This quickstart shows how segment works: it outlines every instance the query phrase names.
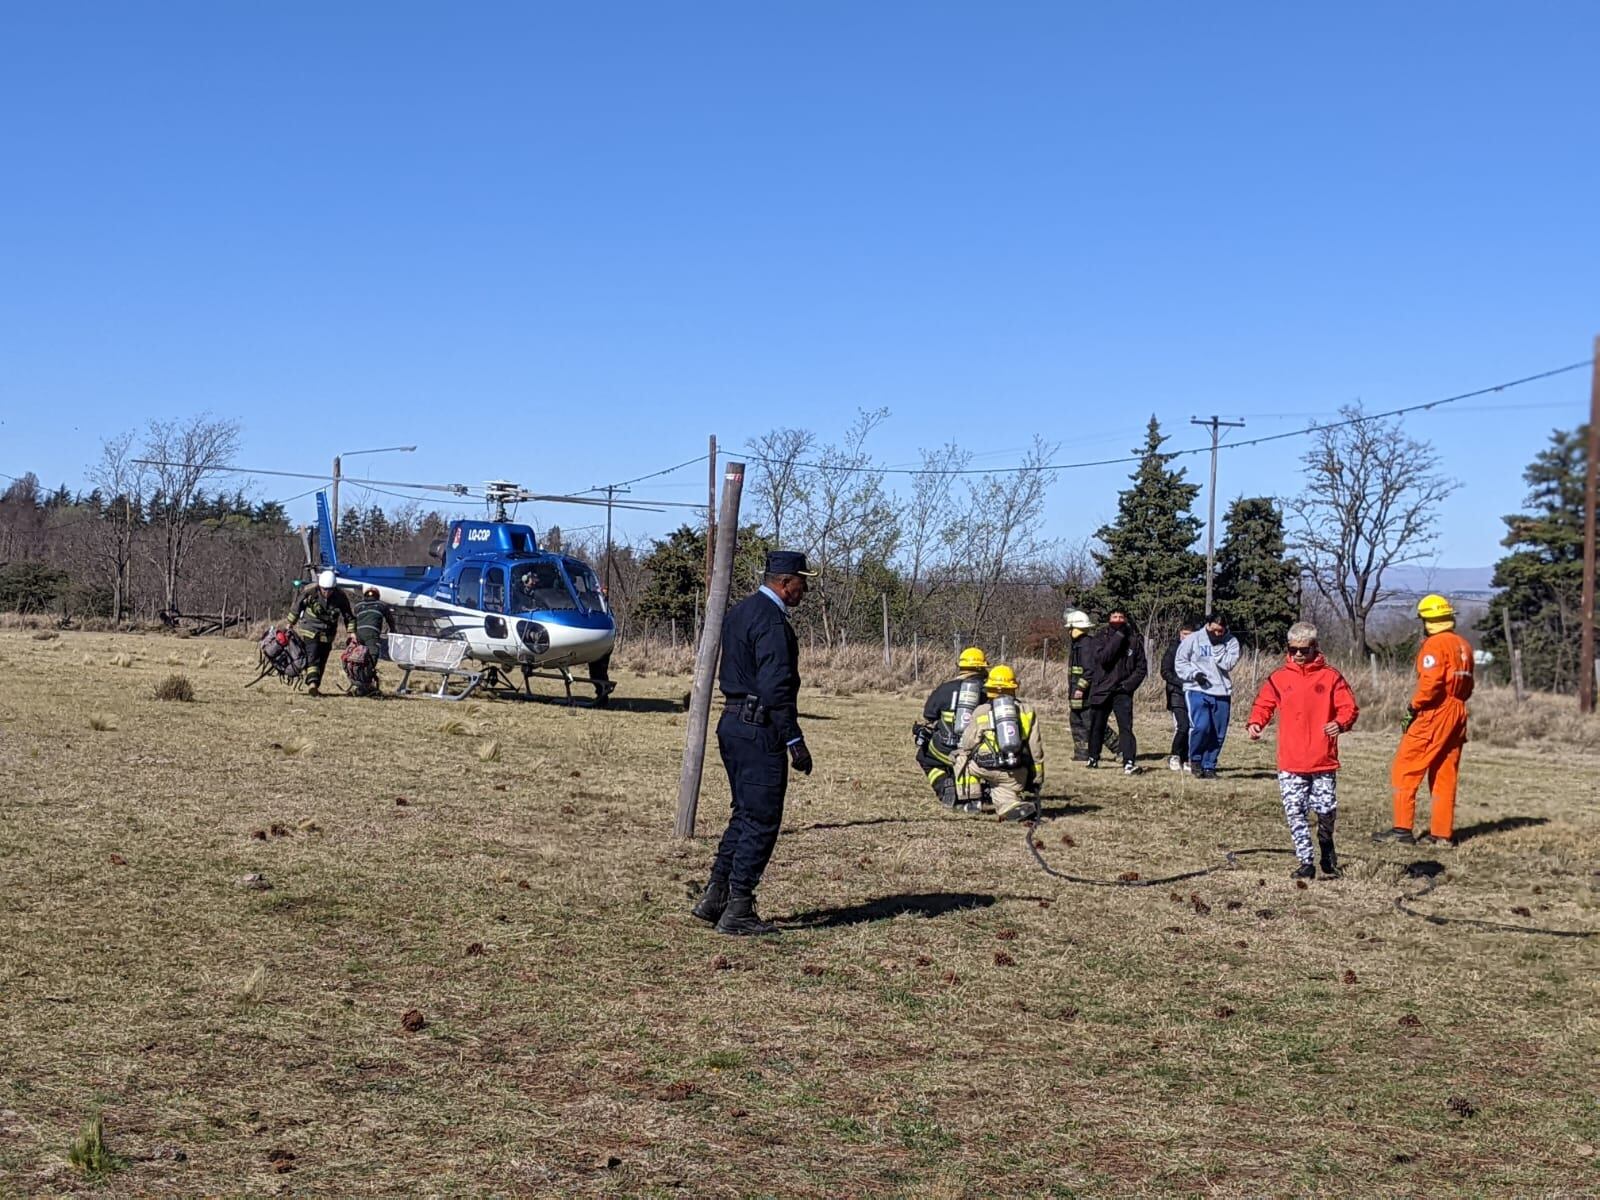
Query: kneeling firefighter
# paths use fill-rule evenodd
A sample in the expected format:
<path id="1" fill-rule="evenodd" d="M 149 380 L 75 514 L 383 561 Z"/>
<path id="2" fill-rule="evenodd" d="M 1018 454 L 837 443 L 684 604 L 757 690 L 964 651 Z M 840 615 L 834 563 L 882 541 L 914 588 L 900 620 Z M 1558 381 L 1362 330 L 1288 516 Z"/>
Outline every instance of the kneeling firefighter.
<path id="1" fill-rule="evenodd" d="M 925 703 L 921 721 L 913 726 L 917 749 L 917 761 L 940 803 L 948 808 L 974 812 L 980 810 L 977 798 L 967 802 L 959 801 L 957 782 L 952 771 L 952 758 L 972 715 L 984 701 L 984 681 L 988 671 L 986 656 L 981 648 L 967 647 L 958 657 L 958 675 L 935 688 Z"/>
<path id="2" fill-rule="evenodd" d="M 302 589 L 288 624 L 304 642 L 307 658 L 304 674 L 310 696 L 319 696 L 321 679 L 331 648 L 334 634 L 342 618 L 347 632 L 355 631 L 355 617 L 349 598 L 337 585 L 335 571 L 325 568 L 319 574 L 315 584 Z"/>
<path id="3" fill-rule="evenodd" d="M 992 799 L 998 818 L 1004 822 L 1032 818 L 1038 810 L 1033 800 L 1042 785 L 1044 758 L 1042 735 L 1033 707 L 1016 697 L 1017 681 L 1013 669 L 1003 663 L 990 669 L 984 689 L 988 698 L 973 714 L 963 733 L 952 762 L 957 778 L 976 777 Z"/>

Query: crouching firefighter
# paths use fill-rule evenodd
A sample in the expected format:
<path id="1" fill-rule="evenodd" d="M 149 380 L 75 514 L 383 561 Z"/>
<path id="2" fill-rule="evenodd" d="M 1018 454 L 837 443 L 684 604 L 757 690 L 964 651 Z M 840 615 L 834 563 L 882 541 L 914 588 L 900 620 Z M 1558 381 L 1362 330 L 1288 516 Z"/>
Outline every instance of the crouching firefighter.
<path id="1" fill-rule="evenodd" d="M 1017 681 L 1013 669 L 1004 664 L 991 667 L 984 687 L 988 700 L 975 711 L 961 736 L 953 761 L 953 769 L 958 779 L 975 776 L 990 795 L 1000 821 L 1021 821 L 1037 815 L 1036 797 L 1042 784 L 1044 761 L 1042 734 L 1033 707 L 1017 698 Z"/>
<path id="2" fill-rule="evenodd" d="M 989 669 L 983 649 L 970 647 L 961 651 L 958 660 L 958 675 L 935 688 L 925 703 L 921 720 L 913 726 L 917 749 L 916 759 L 940 803 L 948 809 L 972 812 L 980 811 L 978 799 L 963 801 L 958 798 L 958 784 L 952 769 L 952 760 L 961 737 L 973 714 L 984 701 L 984 681 Z M 971 790 L 977 791 L 977 780 L 970 780 Z"/>
<path id="3" fill-rule="evenodd" d="M 320 695 L 321 677 L 331 650 L 333 636 L 342 618 L 349 633 L 355 630 L 355 618 L 348 596 L 337 587 L 335 571 L 326 568 L 318 576 L 316 584 L 302 589 L 288 623 L 304 643 L 307 659 L 303 675 L 310 695 Z"/>

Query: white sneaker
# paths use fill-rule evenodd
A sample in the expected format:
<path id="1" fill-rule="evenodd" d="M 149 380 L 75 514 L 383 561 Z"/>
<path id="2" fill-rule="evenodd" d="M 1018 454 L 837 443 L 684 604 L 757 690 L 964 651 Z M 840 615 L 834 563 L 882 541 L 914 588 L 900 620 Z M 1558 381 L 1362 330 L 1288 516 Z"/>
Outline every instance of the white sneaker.
<path id="1" fill-rule="evenodd" d="M 1176 772 L 1184 768 L 1177 755 L 1169 756 L 1168 763 L 1169 770 Z"/>
<path id="2" fill-rule="evenodd" d="M 1184 762 L 1182 765 L 1182 769 L 1183 773 L 1193 774 L 1193 770 L 1192 763 L 1188 762 Z"/>

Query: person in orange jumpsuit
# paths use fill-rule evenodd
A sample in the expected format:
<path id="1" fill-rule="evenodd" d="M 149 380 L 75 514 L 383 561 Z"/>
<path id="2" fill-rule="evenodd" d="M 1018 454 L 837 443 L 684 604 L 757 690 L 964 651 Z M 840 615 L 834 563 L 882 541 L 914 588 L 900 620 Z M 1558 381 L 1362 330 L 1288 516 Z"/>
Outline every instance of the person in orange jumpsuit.
<path id="1" fill-rule="evenodd" d="M 1417 685 L 1409 704 L 1401 739 L 1390 771 L 1393 800 L 1393 828 L 1374 835 L 1374 841 L 1454 846 L 1454 810 L 1461 750 L 1466 740 L 1467 702 L 1473 691 L 1473 649 L 1455 630 L 1455 612 L 1447 598 L 1433 593 L 1419 601 L 1417 612 L 1426 633 L 1416 659 Z M 1416 839 L 1412 833 L 1418 788 L 1426 777 L 1432 801 L 1428 833 Z"/>

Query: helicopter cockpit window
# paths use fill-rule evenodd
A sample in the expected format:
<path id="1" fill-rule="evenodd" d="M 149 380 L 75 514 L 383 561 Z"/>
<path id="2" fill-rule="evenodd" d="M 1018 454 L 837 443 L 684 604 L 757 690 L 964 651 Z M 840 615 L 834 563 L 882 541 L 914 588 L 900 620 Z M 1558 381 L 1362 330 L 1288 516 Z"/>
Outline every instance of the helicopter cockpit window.
<path id="1" fill-rule="evenodd" d="M 465 607 L 479 609 L 479 599 L 481 568 L 477 566 L 463 567 L 457 582 L 457 603 Z"/>
<path id="2" fill-rule="evenodd" d="M 496 566 L 485 569 L 482 581 L 483 610 L 487 612 L 501 613 L 505 612 L 505 575 L 504 568 Z"/>
<path id="3" fill-rule="evenodd" d="M 587 565 L 569 559 L 566 564 L 568 573 L 581 604 L 589 612 L 606 612 L 604 597 L 595 574 Z"/>
<path id="4" fill-rule="evenodd" d="M 519 564 L 513 567 L 513 596 L 515 611 L 542 611 L 575 610 L 577 605 L 555 562 L 539 562 L 530 564 Z"/>

